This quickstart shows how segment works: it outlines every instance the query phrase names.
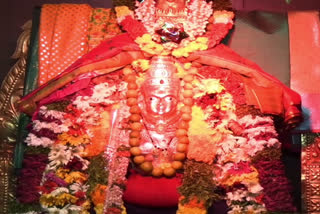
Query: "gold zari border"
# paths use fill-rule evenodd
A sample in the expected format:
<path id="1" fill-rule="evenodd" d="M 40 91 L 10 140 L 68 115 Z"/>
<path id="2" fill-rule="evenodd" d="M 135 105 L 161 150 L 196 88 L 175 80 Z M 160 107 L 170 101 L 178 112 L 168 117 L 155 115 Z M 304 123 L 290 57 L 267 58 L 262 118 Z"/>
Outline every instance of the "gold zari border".
<path id="1" fill-rule="evenodd" d="M 18 119 L 20 114 L 17 108 L 16 104 L 23 94 L 24 80 L 25 75 L 27 54 L 28 50 L 31 31 L 31 21 L 28 21 L 22 28 L 23 32 L 18 39 L 17 46 L 12 58 L 17 59 L 17 61 L 6 76 L 1 85 L 0 92 L 0 214 L 5 214 L 9 213 L 8 206 L 10 197 L 14 197 L 13 191 L 14 189 L 13 163 L 13 154 L 17 136 Z"/>

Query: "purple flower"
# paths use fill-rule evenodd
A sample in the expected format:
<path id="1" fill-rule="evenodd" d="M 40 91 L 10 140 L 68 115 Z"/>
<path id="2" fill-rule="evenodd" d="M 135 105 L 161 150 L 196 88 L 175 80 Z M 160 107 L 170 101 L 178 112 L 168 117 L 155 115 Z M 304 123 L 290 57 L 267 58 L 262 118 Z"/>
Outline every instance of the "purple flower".
<path id="1" fill-rule="evenodd" d="M 38 202 L 40 196 L 38 192 L 38 187 L 40 184 L 43 172 L 45 168 L 48 161 L 47 156 L 43 154 L 36 154 L 32 155 L 26 155 L 23 162 L 23 167 L 24 167 L 21 171 L 17 179 L 17 193 L 16 191 L 17 199 L 22 203 L 34 203 Z"/>
<path id="2" fill-rule="evenodd" d="M 83 167 L 83 165 L 81 161 L 76 157 L 75 157 L 70 161 L 69 161 L 67 165 L 66 164 L 65 168 L 76 171 L 81 171 L 81 170 Z"/>
<path id="3" fill-rule="evenodd" d="M 56 176 L 53 172 L 48 172 L 50 173 L 46 174 L 46 179 L 56 183 L 57 184 L 62 187 L 67 187 L 68 185 L 64 180 Z"/>
<path id="4" fill-rule="evenodd" d="M 263 201 L 265 204 L 268 211 L 279 212 L 292 212 L 296 211 L 296 207 L 293 204 L 291 193 L 292 189 L 287 178 L 286 179 L 283 163 L 279 160 L 272 160 L 270 161 L 260 161 L 255 164 L 255 166 L 259 173 L 259 178 L 261 186 L 264 188 L 264 194 Z"/>
<path id="5" fill-rule="evenodd" d="M 46 128 L 42 128 L 38 131 L 37 131 L 33 129 L 30 132 L 37 136 L 38 137 L 46 137 L 52 140 L 56 140 L 58 135 L 58 134 L 53 132 L 52 130 Z"/>

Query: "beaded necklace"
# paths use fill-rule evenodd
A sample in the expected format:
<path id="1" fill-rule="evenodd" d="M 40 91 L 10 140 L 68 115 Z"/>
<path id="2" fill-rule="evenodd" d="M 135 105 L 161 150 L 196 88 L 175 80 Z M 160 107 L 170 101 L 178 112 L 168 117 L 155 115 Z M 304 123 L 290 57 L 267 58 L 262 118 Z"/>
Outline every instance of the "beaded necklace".
<path id="1" fill-rule="evenodd" d="M 184 106 L 180 107 L 181 118 L 178 124 L 175 135 L 177 139 L 176 150 L 173 155 L 171 163 L 168 163 L 160 167 L 154 165 L 142 152 L 139 146 L 141 145 L 141 132 L 145 127 L 142 121 L 143 120 L 140 107 L 138 105 L 138 98 L 139 94 L 138 89 L 138 85 L 136 82 L 136 75 L 134 70 L 130 67 L 126 67 L 123 71 L 125 78 L 124 78 L 127 83 L 127 104 L 130 108 L 130 112 L 129 123 L 130 131 L 129 138 L 130 152 L 132 156 L 133 161 L 145 174 L 150 175 L 157 177 L 163 176 L 170 177 L 175 175 L 177 170 L 183 169 L 183 162 L 187 155 L 189 141 L 188 134 L 189 122 L 192 118 L 191 114 L 192 112 L 193 98 L 193 87 L 191 83 L 195 77 L 192 73 L 188 74 L 183 78 L 184 84 L 182 92 Z"/>

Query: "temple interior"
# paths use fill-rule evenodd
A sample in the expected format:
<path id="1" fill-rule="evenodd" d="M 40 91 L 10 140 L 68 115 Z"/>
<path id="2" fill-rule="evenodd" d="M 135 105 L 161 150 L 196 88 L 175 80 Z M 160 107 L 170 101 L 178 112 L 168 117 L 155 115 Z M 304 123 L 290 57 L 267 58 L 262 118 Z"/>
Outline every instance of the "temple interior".
<path id="1" fill-rule="evenodd" d="M 0 52 L 2 70 L 0 77 L 2 84 L 0 90 L 0 213 L 76 213 L 181 214 L 300 213 L 320 213 L 320 163 L 320 109 L 319 71 L 320 43 L 320 1 L 272 0 L 264 2 L 254 0 L 189 0 L 147 0 L 134 2 L 127 0 L 40 0 L 24 1 L 2 1 L 2 24 L 6 30 L 1 35 L 2 48 Z"/>

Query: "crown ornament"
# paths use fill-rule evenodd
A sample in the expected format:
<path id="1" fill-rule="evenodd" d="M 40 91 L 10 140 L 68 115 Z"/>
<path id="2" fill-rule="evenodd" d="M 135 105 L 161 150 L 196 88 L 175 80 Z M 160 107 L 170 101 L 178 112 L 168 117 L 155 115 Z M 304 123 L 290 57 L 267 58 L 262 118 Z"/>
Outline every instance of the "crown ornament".
<path id="1" fill-rule="evenodd" d="M 172 57 L 168 56 L 156 56 L 152 58 L 150 68 L 146 74 L 146 78 L 142 86 L 143 93 L 146 95 L 151 94 L 158 96 L 167 95 L 173 95 L 178 96 L 180 85 L 179 79 L 176 75 L 176 68 L 173 61 Z"/>

